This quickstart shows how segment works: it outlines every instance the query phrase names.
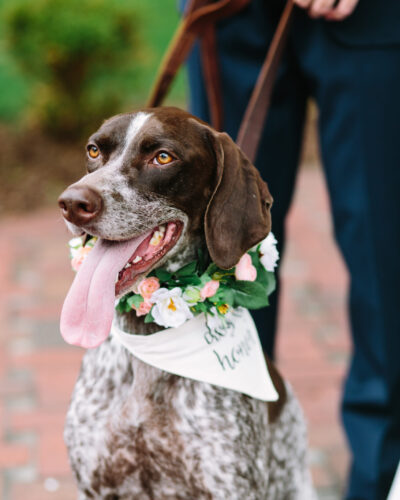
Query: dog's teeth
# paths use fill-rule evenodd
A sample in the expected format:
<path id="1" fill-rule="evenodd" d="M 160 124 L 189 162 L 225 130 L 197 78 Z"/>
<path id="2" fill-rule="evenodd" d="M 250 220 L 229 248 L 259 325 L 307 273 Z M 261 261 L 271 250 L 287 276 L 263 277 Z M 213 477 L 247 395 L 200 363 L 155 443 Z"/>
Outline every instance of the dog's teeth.
<path id="1" fill-rule="evenodd" d="M 152 237 L 150 241 L 150 245 L 153 246 L 158 246 L 162 240 L 164 236 L 166 228 L 165 225 L 163 225 L 159 227 L 159 229 L 154 232 Z"/>
<path id="2" fill-rule="evenodd" d="M 131 267 L 131 263 L 129 262 L 125 265 L 124 269 L 129 269 L 127 268 Z"/>
<path id="3" fill-rule="evenodd" d="M 134 260 L 133 259 L 132 263 L 135 264 L 141 261 L 142 259 L 142 257 L 140 256 L 136 256 Z"/>

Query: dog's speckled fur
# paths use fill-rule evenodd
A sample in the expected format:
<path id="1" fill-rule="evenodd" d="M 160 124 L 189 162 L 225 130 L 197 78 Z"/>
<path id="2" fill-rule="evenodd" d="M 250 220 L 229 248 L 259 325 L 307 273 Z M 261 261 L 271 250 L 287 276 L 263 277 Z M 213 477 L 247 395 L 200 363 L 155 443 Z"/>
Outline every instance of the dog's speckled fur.
<path id="1" fill-rule="evenodd" d="M 67 419 L 65 439 L 69 449 L 71 464 L 77 478 L 82 498 L 155 499 L 196 499 L 313 500 L 313 495 L 309 480 L 306 462 L 306 432 L 300 408 L 289 387 L 287 401 L 277 421 L 269 424 L 266 404 L 235 392 L 164 373 L 137 360 L 112 338 L 98 348 L 87 352 L 84 359 L 80 376 L 75 388 Z"/>
<path id="2" fill-rule="evenodd" d="M 98 347 L 87 351 L 73 395 L 66 422 L 65 433 L 71 464 L 79 486 L 79 499 L 138 500 L 314 500 L 314 496 L 306 462 L 306 432 L 301 410 L 288 384 L 281 406 L 273 419 L 265 403 L 236 392 L 171 375 L 149 366 L 136 359 L 112 337 Z M 96 189 L 102 196 L 104 209 L 98 219 L 88 227 L 70 226 L 76 233 L 83 230 L 110 239 L 122 239 L 133 236 L 165 221 L 179 219 L 184 223 L 183 235 L 174 249 L 161 262 L 173 270 L 192 259 L 196 248 L 205 245 L 203 222 L 206 204 L 199 200 L 199 214 L 192 208 L 188 209 L 159 192 L 143 192 L 126 173 L 131 157 L 136 155 L 138 138 L 145 128 L 148 135 L 154 127 L 158 134 L 166 130 L 171 116 L 186 121 L 186 127 L 204 127 L 182 112 L 171 109 L 166 111 L 125 115 L 111 119 L 100 130 L 100 134 L 112 136 L 114 148 L 110 153 L 104 153 L 101 167 L 89 167 L 89 173 L 79 182 Z M 157 325 L 144 325 L 143 321 L 131 313 L 118 318 L 121 326 L 126 330 L 145 335 L 160 329 Z M 212 188 L 204 185 L 202 191 L 207 199 L 211 196 Z"/>

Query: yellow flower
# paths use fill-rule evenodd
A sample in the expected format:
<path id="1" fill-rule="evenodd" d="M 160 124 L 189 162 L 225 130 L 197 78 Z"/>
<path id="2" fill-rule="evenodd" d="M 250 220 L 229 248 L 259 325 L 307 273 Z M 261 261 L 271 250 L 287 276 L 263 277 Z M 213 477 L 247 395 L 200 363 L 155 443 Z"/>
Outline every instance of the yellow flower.
<path id="1" fill-rule="evenodd" d="M 229 305 L 227 304 L 223 304 L 218 306 L 217 307 L 218 311 L 222 314 L 224 315 L 228 312 L 229 308 Z"/>

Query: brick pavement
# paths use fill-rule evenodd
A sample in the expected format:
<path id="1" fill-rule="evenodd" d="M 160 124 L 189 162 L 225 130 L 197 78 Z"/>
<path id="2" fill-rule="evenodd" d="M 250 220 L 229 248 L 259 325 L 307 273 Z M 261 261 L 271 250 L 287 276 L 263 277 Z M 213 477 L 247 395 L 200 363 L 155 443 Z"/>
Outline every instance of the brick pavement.
<path id="1" fill-rule="evenodd" d="M 66 245 L 68 235 L 56 210 L 45 210 L 19 217 L 7 217 L 0 220 L 0 319 L 2 327 L 0 333 L 0 500 L 70 500 L 76 498 L 76 489 L 70 473 L 62 437 L 63 421 L 71 391 L 78 372 L 82 350 L 65 345 L 59 335 L 58 320 L 61 305 L 72 277 L 68 261 Z M 278 360 L 282 371 L 292 382 L 302 403 L 309 422 L 312 470 L 321 500 L 339 499 L 348 459 L 338 420 L 338 400 L 349 349 L 344 300 L 346 275 L 330 236 L 329 210 L 320 170 L 308 168 L 301 171 L 294 209 L 289 219 L 289 242 L 283 270 L 284 281 L 278 350 Z"/>

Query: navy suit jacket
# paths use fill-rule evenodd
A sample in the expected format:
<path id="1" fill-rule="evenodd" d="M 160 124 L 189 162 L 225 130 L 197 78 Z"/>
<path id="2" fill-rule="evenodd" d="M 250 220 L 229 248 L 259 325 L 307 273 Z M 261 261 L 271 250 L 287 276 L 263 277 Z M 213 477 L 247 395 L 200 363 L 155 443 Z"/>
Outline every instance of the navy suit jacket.
<path id="1" fill-rule="evenodd" d="M 374 47 L 396 45 L 400 45 L 400 0 L 360 0 L 354 12 L 347 19 L 337 22 L 327 22 L 329 30 L 333 37 L 343 44 L 355 46 Z"/>

